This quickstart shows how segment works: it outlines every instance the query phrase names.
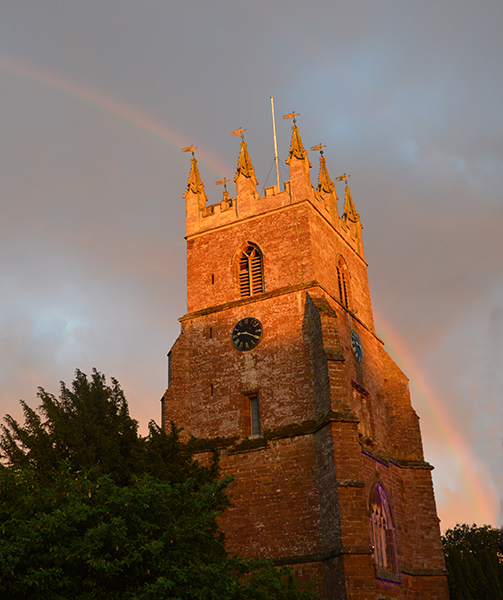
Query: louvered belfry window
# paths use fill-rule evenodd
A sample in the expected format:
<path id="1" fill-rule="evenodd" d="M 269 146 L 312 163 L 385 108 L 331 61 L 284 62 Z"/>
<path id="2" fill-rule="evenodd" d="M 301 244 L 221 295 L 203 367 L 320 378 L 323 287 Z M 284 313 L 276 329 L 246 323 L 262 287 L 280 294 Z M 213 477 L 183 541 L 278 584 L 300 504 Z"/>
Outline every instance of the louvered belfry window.
<path id="1" fill-rule="evenodd" d="M 239 260 L 239 279 L 240 293 L 241 297 L 250 296 L 264 292 L 263 262 L 260 250 L 255 245 L 248 245 L 243 251 Z"/>

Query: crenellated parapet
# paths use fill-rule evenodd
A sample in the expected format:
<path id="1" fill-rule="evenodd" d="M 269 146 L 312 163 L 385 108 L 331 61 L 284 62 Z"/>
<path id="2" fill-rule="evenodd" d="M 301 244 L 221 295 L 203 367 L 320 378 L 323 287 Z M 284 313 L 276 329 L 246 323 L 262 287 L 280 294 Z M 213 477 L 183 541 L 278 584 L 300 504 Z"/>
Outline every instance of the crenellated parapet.
<path id="1" fill-rule="evenodd" d="M 312 166 L 301 138 L 298 126 L 294 124 L 292 128 L 292 135 L 289 153 L 286 163 L 289 168 L 290 179 L 284 182 L 283 190 L 276 184 L 265 188 L 263 196 L 259 196 L 257 189 L 258 182 L 244 136 L 241 135 L 240 149 L 234 181 L 236 185 L 236 197 L 230 198 L 226 188 L 220 202 L 210 204 L 204 190 L 204 184 L 201 179 L 195 156 L 192 157 L 191 166 L 187 188 L 184 197 L 186 201 L 186 236 L 189 237 L 251 217 L 286 208 L 304 202 L 309 202 L 359 254 L 363 259 L 363 249 L 360 218 L 356 210 L 348 187 L 346 185 L 346 196 L 343 215 L 339 217 L 337 205 L 338 198 L 327 168 L 325 157 L 321 154 L 319 161 L 319 174 L 316 188 L 312 185 L 310 173 Z"/>

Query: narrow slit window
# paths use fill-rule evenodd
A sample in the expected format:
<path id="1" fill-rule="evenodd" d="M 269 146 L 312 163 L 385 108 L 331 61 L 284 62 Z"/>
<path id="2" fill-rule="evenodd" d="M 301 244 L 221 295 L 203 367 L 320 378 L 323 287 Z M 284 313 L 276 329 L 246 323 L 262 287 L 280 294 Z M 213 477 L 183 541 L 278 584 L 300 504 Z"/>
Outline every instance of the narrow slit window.
<path id="1" fill-rule="evenodd" d="M 210 383 L 210 396 L 213 396 L 214 394 L 214 387 L 213 383 Z"/>
<path id="2" fill-rule="evenodd" d="M 213 331 L 211 327 L 209 329 L 209 338 L 212 339 L 213 337 Z"/>
<path id="3" fill-rule="evenodd" d="M 214 284 L 215 282 L 215 277 L 213 273 L 211 276 L 211 283 Z"/>
<path id="4" fill-rule="evenodd" d="M 250 244 L 243 251 L 239 259 L 239 281 L 240 295 L 244 297 L 262 293 L 264 289 L 263 262 L 262 255 L 258 247 Z"/>
<path id="5" fill-rule="evenodd" d="M 260 426 L 259 409 L 258 396 L 254 395 L 249 397 L 250 405 L 250 412 L 251 434 L 252 436 L 256 435 L 260 435 Z"/>

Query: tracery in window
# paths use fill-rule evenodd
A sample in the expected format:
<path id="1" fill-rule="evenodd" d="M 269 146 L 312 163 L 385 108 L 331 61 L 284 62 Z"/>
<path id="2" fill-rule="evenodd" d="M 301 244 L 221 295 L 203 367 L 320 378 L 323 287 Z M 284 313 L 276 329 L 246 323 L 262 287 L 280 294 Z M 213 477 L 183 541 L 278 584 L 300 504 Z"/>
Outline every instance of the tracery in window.
<path id="1" fill-rule="evenodd" d="M 339 292 L 339 297 L 340 301 L 346 308 L 350 309 L 350 291 L 349 272 L 345 260 L 340 255 L 336 267 L 337 273 Z"/>
<path id="2" fill-rule="evenodd" d="M 375 564 L 396 573 L 397 566 L 395 540 L 394 531 L 388 499 L 385 491 L 380 483 L 376 483 L 371 496 L 371 524 L 374 547 L 373 559 Z"/>
<path id="3" fill-rule="evenodd" d="M 240 255 L 238 264 L 239 272 L 239 285 L 241 297 L 250 296 L 264 292 L 263 259 L 262 254 L 259 248 L 253 244 L 248 244 Z"/>

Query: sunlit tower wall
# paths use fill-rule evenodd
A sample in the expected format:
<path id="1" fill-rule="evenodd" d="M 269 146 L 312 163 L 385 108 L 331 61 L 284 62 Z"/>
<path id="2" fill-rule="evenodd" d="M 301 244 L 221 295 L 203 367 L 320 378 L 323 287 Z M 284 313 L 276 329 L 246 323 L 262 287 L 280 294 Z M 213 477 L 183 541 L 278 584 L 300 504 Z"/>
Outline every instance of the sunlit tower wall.
<path id="1" fill-rule="evenodd" d="M 315 579 L 322 598 L 361 600 L 377 599 L 444 600 L 448 598 L 443 556 L 429 463 L 424 460 L 418 417 L 411 406 L 407 378 L 389 356 L 375 332 L 359 216 L 346 183 L 343 213 L 339 216 L 337 194 L 321 154 L 317 187 L 311 184 L 309 158 L 294 122 L 288 160 L 290 181 L 270 187 L 259 197 L 254 169 L 243 136 L 235 175 L 236 197 L 231 198 L 225 189 L 221 203 L 209 204 L 194 154 L 186 190 L 187 312 L 181 319 L 181 332 L 169 354 L 169 386 L 162 400 L 163 425 L 168 428 L 171 421 L 184 428 L 183 435 L 200 437 L 202 462 L 218 447 L 223 471 L 236 476 L 229 490 L 234 504 L 221 519 L 228 551 L 248 557 L 269 557 L 279 565 L 290 565 L 302 580 Z"/>

